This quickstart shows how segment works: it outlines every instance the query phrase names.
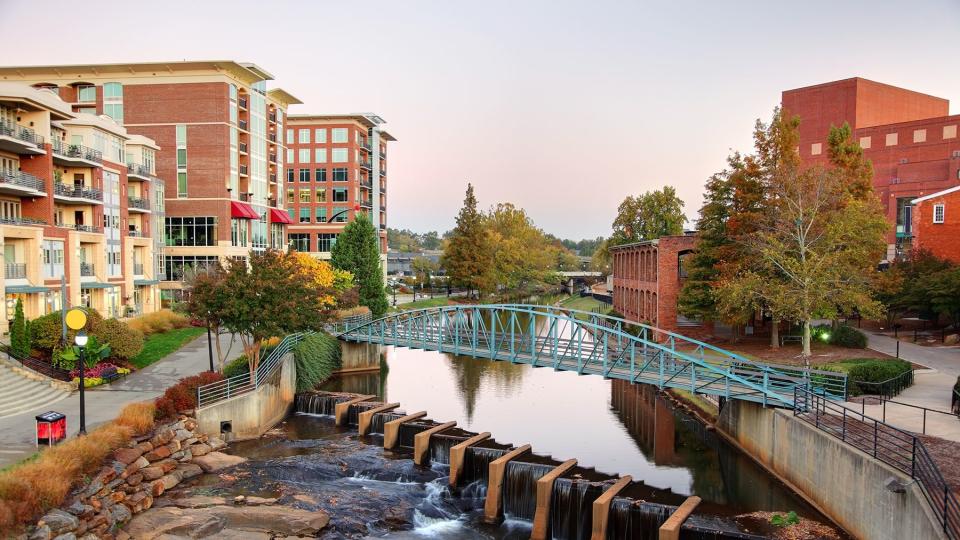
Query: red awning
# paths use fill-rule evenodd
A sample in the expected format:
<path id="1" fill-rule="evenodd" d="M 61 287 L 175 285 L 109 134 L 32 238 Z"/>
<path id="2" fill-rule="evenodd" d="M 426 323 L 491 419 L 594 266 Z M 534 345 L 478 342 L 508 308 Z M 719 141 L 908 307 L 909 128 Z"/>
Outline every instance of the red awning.
<path id="1" fill-rule="evenodd" d="M 277 209 L 271 208 L 270 211 L 270 223 L 277 223 L 292 224 L 293 222 L 288 213 Z"/>
<path id="2" fill-rule="evenodd" d="M 250 205 L 241 202 L 231 201 L 231 216 L 235 218 L 246 219 L 260 219 L 259 215 L 254 211 Z"/>

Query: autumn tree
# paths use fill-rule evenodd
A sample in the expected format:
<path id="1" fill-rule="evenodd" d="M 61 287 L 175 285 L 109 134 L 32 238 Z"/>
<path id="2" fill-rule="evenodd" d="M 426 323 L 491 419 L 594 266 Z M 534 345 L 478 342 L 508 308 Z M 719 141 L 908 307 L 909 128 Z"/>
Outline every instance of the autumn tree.
<path id="1" fill-rule="evenodd" d="M 550 241 L 542 231 L 535 226 L 524 210 L 509 203 L 501 203 L 490 209 L 484 218 L 484 225 L 487 230 L 489 240 L 493 280 L 499 286 L 511 291 L 526 292 L 531 286 L 555 282 L 558 266 L 572 262 L 564 256 L 570 252 L 561 246 L 558 240 Z"/>
<path id="2" fill-rule="evenodd" d="M 224 330 L 224 321 L 223 317 L 226 307 L 231 300 L 232 293 L 225 285 L 226 272 L 221 264 L 207 265 L 206 271 L 192 272 L 185 276 L 185 288 L 188 294 L 184 306 L 187 313 L 194 319 L 203 321 L 205 325 L 216 337 Z M 222 349 L 220 340 L 216 339 L 214 343 L 218 362 L 218 371 L 222 372 L 229 350 L 225 353 Z"/>
<path id="3" fill-rule="evenodd" d="M 439 264 L 428 258 L 420 256 L 421 257 L 415 257 L 411 262 L 411 269 L 419 282 L 425 284 L 425 286 L 431 286 L 430 283 L 431 276 L 435 276 L 439 269 Z"/>
<path id="4" fill-rule="evenodd" d="M 466 288 L 481 295 L 492 291 L 493 283 L 491 274 L 490 241 L 482 213 L 477 209 L 477 202 L 472 184 L 468 185 L 463 205 L 456 219 L 456 225 L 446 242 L 441 262 L 449 278 L 454 285 Z"/>
<path id="5" fill-rule="evenodd" d="M 666 186 L 661 190 L 651 191 L 635 197 L 627 196 L 619 206 L 617 216 L 613 223 L 612 245 L 619 245 L 646 240 L 650 240 L 669 235 L 682 234 L 685 220 L 683 209 L 684 204 L 672 186 Z"/>
<path id="6" fill-rule="evenodd" d="M 369 308 L 374 319 L 383 317 L 389 306 L 385 290 L 385 283 L 382 263 L 380 257 L 380 239 L 376 228 L 366 213 L 357 213 L 353 221 L 348 224 L 337 238 L 337 242 L 331 250 L 331 262 L 335 268 L 351 273 L 359 290 L 359 304 Z"/>

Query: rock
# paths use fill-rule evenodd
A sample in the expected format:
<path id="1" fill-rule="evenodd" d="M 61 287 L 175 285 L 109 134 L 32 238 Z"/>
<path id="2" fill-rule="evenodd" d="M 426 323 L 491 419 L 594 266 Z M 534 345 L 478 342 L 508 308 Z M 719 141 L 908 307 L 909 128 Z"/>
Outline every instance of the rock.
<path id="1" fill-rule="evenodd" d="M 188 497 L 176 498 L 169 497 L 161 499 L 157 502 L 157 508 L 171 506 L 181 508 L 204 508 L 212 506 L 221 506 L 227 504 L 227 500 L 223 497 L 217 496 L 193 495 Z"/>
<path id="2" fill-rule="evenodd" d="M 213 472 L 245 462 L 246 458 L 231 455 L 218 452 L 212 452 L 203 456 L 195 457 L 193 463 L 200 466 L 204 472 Z"/>
<path id="3" fill-rule="evenodd" d="M 57 536 L 52 540 L 77 540 L 77 539 L 76 535 L 72 532 L 68 532 Z"/>
<path id="4" fill-rule="evenodd" d="M 188 447 L 194 457 L 197 457 L 206 455 L 213 451 L 212 447 L 208 444 L 201 443 Z"/>
<path id="5" fill-rule="evenodd" d="M 182 451 L 181 450 L 182 457 L 179 458 L 178 461 L 183 462 L 188 462 L 192 461 L 193 457 L 191 450 L 187 449 Z"/>
<path id="6" fill-rule="evenodd" d="M 51 534 L 55 535 L 67 531 L 71 531 L 77 528 L 80 522 L 77 517 L 65 511 L 58 509 L 54 509 L 43 516 L 38 524 L 41 526 L 46 525 L 49 529 Z"/>
<path id="7" fill-rule="evenodd" d="M 172 453 L 169 457 L 171 459 L 179 461 L 183 459 L 184 455 L 184 451 L 179 451 Z"/>
<path id="8" fill-rule="evenodd" d="M 98 477 L 94 477 L 90 483 L 87 487 L 82 493 L 82 497 L 91 497 L 101 490 L 103 487 L 103 481 Z"/>
<path id="9" fill-rule="evenodd" d="M 182 480 L 181 476 L 175 471 L 171 473 L 164 476 L 156 482 L 162 482 L 165 491 L 171 489 L 177 485 Z"/>
<path id="10" fill-rule="evenodd" d="M 76 516 L 81 516 L 85 511 L 85 505 L 79 500 L 75 500 L 63 509 Z"/>
<path id="11" fill-rule="evenodd" d="M 179 465 L 176 461 L 172 459 L 165 459 L 155 464 L 161 468 L 165 474 L 175 469 Z"/>
<path id="12" fill-rule="evenodd" d="M 164 472 L 162 468 L 158 466 L 152 466 L 141 469 L 139 474 L 141 474 L 144 480 L 154 480 L 158 479 L 163 476 Z"/>
<path id="13" fill-rule="evenodd" d="M 193 419 L 188 419 L 183 422 L 184 429 L 185 429 L 191 432 L 195 430 L 197 426 L 197 422 Z"/>
<path id="14" fill-rule="evenodd" d="M 115 526 L 124 524 L 132 518 L 132 514 L 130 510 L 124 505 L 118 503 L 111 511 L 111 519 Z"/>
<path id="15" fill-rule="evenodd" d="M 180 429 L 175 432 L 174 439 L 179 442 L 193 437 L 192 430 Z"/>
<path id="16" fill-rule="evenodd" d="M 266 498 L 254 496 L 247 496 L 244 502 L 245 505 L 250 506 L 273 505 L 280 499 L 276 498 Z"/>
<path id="17" fill-rule="evenodd" d="M 185 448 L 197 443 L 198 439 L 194 436 L 182 441 L 181 442 L 181 446 Z"/>
<path id="18" fill-rule="evenodd" d="M 125 470 L 126 477 L 134 474 L 141 469 L 150 466 L 150 462 L 145 458 L 141 456 L 136 460 L 127 466 Z"/>
<path id="19" fill-rule="evenodd" d="M 159 446 L 144 455 L 145 458 L 152 463 L 163 459 L 168 457 L 172 453 L 169 447 L 165 446 Z"/>
<path id="20" fill-rule="evenodd" d="M 122 448 L 115 451 L 114 454 L 115 459 L 125 465 L 128 465 L 132 463 L 142 456 L 144 452 L 142 452 L 136 447 L 132 448 Z"/>
<path id="21" fill-rule="evenodd" d="M 150 492 L 152 496 L 157 497 L 163 494 L 165 490 L 164 483 L 162 478 L 152 482 L 150 485 Z"/>
<path id="22" fill-rule="evenodd" d="M 194 464 L 190 463 L 191 464 L 183 464 L 179 466 L 177 470 L 180 471 L 183 480 L 189 479 L 200 475 L 204 472 L 199 465 Z"/>
<path id="23" fill-rule="evenodd" d="M 50 527 L 46 525 L 42 524 L 35 528 L 28 538 L 30 540 L 50 540 L 52 537 L 52 533 Z"/>
<path id="24" fill-rule="evenodd" d="M 150 451 L 154 448 L 153 444 L 148 441 L 146 441 L 138 444 L 134 447 L 141 451 L 141 455 Z"/>
<path id="25" fill-rule="evenodd" d="M 167 428 L 165 429 L 160 429 L 154 436 L 150 441 L 154 448 L 155 449 L 168 443 L 173 439 L 175 435 L 175 431 L 171 429 Z"/>
<path id="26" fill-rule="evenodd" d="M 949 345 L 957 345 L 960 341 L 960 334 L 952 334 L 944 337 L 944 344 Z"/>
<path id="27" fill-rule="evenodd" d="M 180 441 L 175 439 L 166 445 L 168 449 L 169 449 L 171 453 L 174 453 L 181 450 L 182 449 L 182 445 Z"/>
<path id="28" fill-rule="evenodd" d="M 144 480 L 144 474 L 138 473 L 128 477 L 125 482 L 130 486 L 137 486 Z"/>
<path id="29" fill-rule="evenodd" d="M 257 539 L 272 536 L 314 536 L 330 523 L 327 514 L 318 510 L 310 511 L 284 506 L 268 506 L 242 507 L 221 505 L 199 508 L 179 508 L 171 506 L 153 509 L 135 516 L 124 529 L 134 538 L 149 540 L 160 537 L 178 535 L 199 538 L 214 535 L 218 538 L 244 538 Z"/>
<path id="30" fill-rule="evenodd" d="M 246 498 L 244 495 L 241 495 L 234 497 L 234 501 L 233 499 L 234 504 L 236 504 L 240 505 L 244 504 Z"/>
<path id="31" fill-rule="evenodd" d="M 115 536 L 115 540 L 130 540 L 130 535 L 125 532 L 126 531 L 121 530 L 117 532 Z"/>
<path id="32" fill-rule="evenodd" d="M 215 515 L 209 514 L 204 510 L 188 510 L 171 507 L 164 507 L 142 512 L 134 517 L 127 525 L 124 530 L 133 538 L 145 540 L 150 540 L 161 537 L 172 538 L 178 537 L 201 538 L 218 534 L 225 527 L 225 520 Z"/>
<path id="33" fill-rule="evenodd" d="M 226 443 L 221 439 L 216 437 L 213 437 L 208 440 L 209 445 L 211 446 L 212 450 L 217 451 L 222 449 L 226 447 Z"/>

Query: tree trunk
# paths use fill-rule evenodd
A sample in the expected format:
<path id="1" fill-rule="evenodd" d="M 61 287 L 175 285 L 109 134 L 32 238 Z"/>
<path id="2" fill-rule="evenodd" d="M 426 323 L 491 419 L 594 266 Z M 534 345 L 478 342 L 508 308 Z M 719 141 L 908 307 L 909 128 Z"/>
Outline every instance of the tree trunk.
<path id="1" fill-rule="evenodd" d="M 216 338 L 215 342 L 215 346 L 217 355 L 218 365 L 218 372 L 222 374 L 224 367 L 224 360 L 222 352 L 221 347 L 219 336 L 220 327 L 218 325 L 213 328 L 213 334 Z"/>
<path id="2" fill-rule="evenodd" d="M 809 368 L 809 359 L 811 355 L 811 327 L 810 320 L 804 320 L 803 323 L 802 350 L 802 355 L 804 358 L 805 366 Z"/>
<path id="3" fill-rule="evenodd" d="M 779 340 L 779 320 L 774 318 L 771 322 L 771 338 L 770 347 L 774 349 L 779 349 L 780 345 Z"/>

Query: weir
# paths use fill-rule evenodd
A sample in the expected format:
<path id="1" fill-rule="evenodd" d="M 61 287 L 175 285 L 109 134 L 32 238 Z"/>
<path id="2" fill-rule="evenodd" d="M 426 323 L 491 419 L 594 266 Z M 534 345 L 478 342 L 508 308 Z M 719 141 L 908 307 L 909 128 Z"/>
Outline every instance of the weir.
<path id="1" fill-rule="evenodd" d="M 340 393 L 313 392 L 296 396 L 296 412 L 333 417 L 337 412 L 349 427 L 355 426 L 367 436 L 383 436 L 385 450 L 389 433 L 393 452 L 412 452 L 420 439 L 419 465 L 450 468 L 449 496 L 483 502 L 485 518 L 495 522 L 503 518 L 531 523 L 533 539 L 550 538 L 567 540 L 644 539 L 755 539 L 764 538 L 739 531 L 736 525 L 721 518 L 688 515 L 696 504 L 679 497 L 676 505 L 651 503 L 624 495 L 628 486 L 642 486 L 629 477 L 615 478 L 576 466 L 576 460 L 560 461 L 533 453 L 530 445 L 515 446 L 497 442 L 487 433 L 478 434 L 456 428 L 453 422 L 442 423 L 426 418 L 426 412 L 408 414 L 396 403 L 388 404 L 368 401 L 369 397 Z M 672 533 L 660 529 L 672 519 L 676 525 Z"/>

